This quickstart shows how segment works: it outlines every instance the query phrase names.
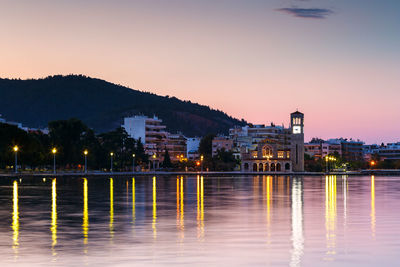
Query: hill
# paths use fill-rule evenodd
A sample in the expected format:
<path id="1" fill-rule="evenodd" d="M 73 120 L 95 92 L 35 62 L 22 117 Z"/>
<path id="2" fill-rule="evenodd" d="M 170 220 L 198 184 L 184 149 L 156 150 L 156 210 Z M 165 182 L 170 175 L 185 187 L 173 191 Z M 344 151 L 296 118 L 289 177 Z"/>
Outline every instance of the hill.
<path id="1" fill-rule="evenodd" d="M 15 79 L 0 79 L 0 113 L 8 120 L 20 122 L 29 127 L 42 128 L 46 127 L 49 121 L 72 118 L 80 119 L 97 132 L 103 132 L 115 129 L 120 126 L 125 116 L 141 114 L 149 116 L 156 115 L 164 121 L 170 132 L 180 131 L 189 136 L 200 136 L 210 133 L 227 133 L 229 128 L 235 125 L 244 125 L 246 121 L 234 119 L 221 111 L 215 110 L 206 106 L 180 100 L 174 97 L 163 96 L 131 89 L 102 80 L 79 75 L 72 75 L 64 76 L 58 75 L 40 79 L 29 79 L 25 80 Z"/>

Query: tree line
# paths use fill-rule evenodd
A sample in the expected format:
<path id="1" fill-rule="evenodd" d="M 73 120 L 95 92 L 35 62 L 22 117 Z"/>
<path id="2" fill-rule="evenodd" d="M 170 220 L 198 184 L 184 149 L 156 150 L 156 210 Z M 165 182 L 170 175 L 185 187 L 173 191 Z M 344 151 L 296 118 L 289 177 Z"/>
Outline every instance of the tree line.
<path id="1" fill-rule="evenodd" d="M 140 165 L 144 165 L 149 162 L 148 155 L 146 155 L 142 141 L 130 138 L 124 129 L 120 127 L 107 133 L 97 134 L 80 120 L 76 119 L 49 121 L 48 128 L 50 133 L 46 134 L 39 131 L 25 131 L 13 125 L 0 123 L 0 169 L 9 169 L 14 168 L 15 161 L 13 147 L 18 146 L 18 165 L 24 169 L 39 170 L 52 168 L 53 162 L 52 148 L 56 148 L 57 151 L 56 156 L 57 168 L 65 170 L 78 170 L 83 168 L 84 160 L 83 150 L 87 150 L 88 169 L 105 170 L 110 168 L 110 153 L 113 152 L 113 170 L 123 171 L 132 170 L 133 159 L 136 166 Z"/>

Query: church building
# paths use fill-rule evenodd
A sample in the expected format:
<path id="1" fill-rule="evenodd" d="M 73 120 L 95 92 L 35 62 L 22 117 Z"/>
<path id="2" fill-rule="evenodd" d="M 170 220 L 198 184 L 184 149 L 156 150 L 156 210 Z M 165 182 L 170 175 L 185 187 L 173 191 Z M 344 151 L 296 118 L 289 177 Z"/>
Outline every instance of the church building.
<path id="1" fill-rule="evenodd" d="M 281 126 L 272 125 L 267 127 L 259 128 L 259 133 L 262 132 L 262 136 L 258 135 L 251 138 L 251 145 L 245 146 L 240 145 L 241 166 L 241 170 L 245 172 L 304 172 L 304 114 L 298 111 L 290 114 L 290 125 L 288 129 Z M 256 128 L 258 126 L 252 126 Z"/>

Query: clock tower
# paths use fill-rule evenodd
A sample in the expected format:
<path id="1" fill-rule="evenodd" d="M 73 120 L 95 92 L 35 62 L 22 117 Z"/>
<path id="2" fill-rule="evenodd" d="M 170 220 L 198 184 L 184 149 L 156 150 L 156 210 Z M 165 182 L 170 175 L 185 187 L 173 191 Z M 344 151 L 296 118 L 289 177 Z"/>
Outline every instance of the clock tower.
<path id="1" fill-rule="evenodd" d="M 293 165 L 292 166 L 293 171 L 298 172 L 304 172 L 304 114 L 298 111 L 295 112 L 291 113 L 290 119 L 291 140 L 291 153 Z"/>

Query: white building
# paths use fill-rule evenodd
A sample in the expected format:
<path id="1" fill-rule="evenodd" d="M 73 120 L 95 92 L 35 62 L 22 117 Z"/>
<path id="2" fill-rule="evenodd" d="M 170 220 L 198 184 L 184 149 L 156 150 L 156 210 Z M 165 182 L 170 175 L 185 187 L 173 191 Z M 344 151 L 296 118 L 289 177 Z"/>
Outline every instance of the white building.
<path id="1" fill-rule="evenodd" d="M 194 137 L 192 138 L 187 138 L 187 148 L 186 155 L 188 159 L 195 160 L 199 158 L 199 152 L 198 152 L 201 139 L 202 138 Z"/>
<path id="2" fill-rule="evenodd" d="M 160 153 L 163 146 L 166 142 L 168 133 L 165 131 L 166 127 L 165 125 L 162 125 L 162 120 L 155 116 L 152 118 L 145 116 L 135 116 L 124 118 L 124 124 L 121 126 L 125 129 L 129 136 L 137 140 L 140 138 L 143 144 L 147 154 L 151 155 L 155 154 Z"/>

